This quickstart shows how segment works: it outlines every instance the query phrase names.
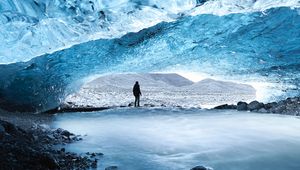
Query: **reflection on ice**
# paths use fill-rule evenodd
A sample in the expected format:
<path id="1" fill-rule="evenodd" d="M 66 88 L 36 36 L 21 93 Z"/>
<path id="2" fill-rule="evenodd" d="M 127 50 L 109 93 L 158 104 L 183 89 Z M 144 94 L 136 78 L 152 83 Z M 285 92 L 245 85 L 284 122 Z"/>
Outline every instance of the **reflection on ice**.
<path id="1" fill-rule="evenodd" d="M 61 127 L 78 134 L 87 134 L 87 136 L 82 142 L 78 143 L 72 144 L 69 149 L 81 152 L 93 151 L 98 152 L 103 152 L 104 156 L 99 165 L 99 169 L 111 165 L 117 165 L 121 169 L 150 169 L 188 169 L 198 165 L 204 165 L 209 166 L 217 170 L 251 170 L 255 169 L 266 170 L 280 170 L 299 169 L 300 153 L 300 136 L 299 132 L 300 126 L 299 119 L 289 116 L 267 115 L 263 115 L 251 113 L 230 111 L 213 111 L 197 110 L 145 109 L 140 108 L 136 109 L 128 109 L 110 110 L 102 112 L 65 114 L 66 115 L 58 115 L 54 126 Z"/>

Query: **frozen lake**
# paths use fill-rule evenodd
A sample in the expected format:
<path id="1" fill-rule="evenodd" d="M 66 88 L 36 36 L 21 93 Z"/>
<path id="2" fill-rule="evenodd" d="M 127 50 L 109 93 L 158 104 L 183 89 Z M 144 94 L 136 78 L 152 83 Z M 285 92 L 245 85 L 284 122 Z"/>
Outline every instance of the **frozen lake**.
<path id="1" fill-rule="evenodd" d="M 188 110 L 178 109 L 147 109 L 143 108 L 131 109 L 122 109 L 108 110 L 100 112 L 84 113 L 74 113 L 60 114 L 56 116 L 53 126 L 66 129 L 77 134 L 86 135 L 82 141 L 69 145 L 67 149 L 80 153 L 91 152 L 101 152 L 105 155 L 99 160 L 98 169 L 104 169 L 105 167 L 114 165 L 123 170 L 184 170 L 200 165 L 211 167 L 215 170 L 252 170 L 256 169 L 263 170 L 296 170 L 300 169 L 300 120 L 298 117 L 266 114 L 258 114 L 246 112 L 226 111 L 212 111 L 193 109 Z"/>

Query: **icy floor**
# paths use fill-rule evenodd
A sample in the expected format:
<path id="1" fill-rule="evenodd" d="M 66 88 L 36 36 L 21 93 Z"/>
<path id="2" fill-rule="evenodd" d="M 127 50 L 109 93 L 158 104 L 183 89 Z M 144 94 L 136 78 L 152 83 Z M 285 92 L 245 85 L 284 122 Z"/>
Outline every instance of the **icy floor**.
<path id="1" fill-rule="evenodd" d="M 102 106 L 125 106 L 134 101 L 134 97 L 132 93 L 132 87 L 136 80 L 140 82 L 142 94 L 141 99 L 141 105 L 148 104 L 152 104 L 156 106 L 164 105 L 170 107 L 182 106 L 187 108 L 196 107 L 207 108 L 222 104 L 235 104 L 240 101 L 245 101 L 247 102 L 252 101 L 256 98 L 255 93 L 255 89 L 251 86 L 247 85 L 221 81 L 210 79 L 205 79 L 199 82 L 193 82 L 186 78 L 174 73 L 167 74 L 161 73 L 132 73 L 128 74 L 113 74 L 100 77 L 84 85 L 78 92 L 67 97 L 66 102 L 71 102 L 76 105 L 101 107 Z"/>
<path id="2" fill-rule="evenodd" d="M 225 111 L 210 111 L 194 109 L 185 110 L 181 109 L 148 109 L 138 108 L 136 109 L 122 109 L 108 110 L 103 112 L 83 113 L 76 113 L 60 114 L 56 116 L 53 126 L 67 129 L 77 134 L 88 134 L 83 141 L 70 145 L 67 149 L 79 152 L 100 152 L 104 153 L 104 157 L 100 159 L 98 169 L 103 169 L 108 166 L 113 165 L 118 166 L 120 170 L 152 170 L 156 169 L 163 170 L 186 170 L 198 165 L 203 165 L 211 167 L 215 170 L 251 170 L 255 169 L 264 170 L 295 170 L 300 169 L 300 136 L 299 132 L 300 126 L 300 119 L 296 117 L 266 114 L 258 114 L 245 112 Z"/>
<path id="3" fill-rule="evenodd" d="M 244 95 L 230 94 L 218 93 L 204 94 L 200 92 L 184 91 L 172 91 L 168 90 L 164 91 L 159 91 L 148 89 L 143 91 L 143 94 L 141 98 L 141 105 L 148 104 L 153 104 L 156 106 L 161 106 L 162 104 L 166 106 L 171 106 L 193 107 L 210 108 L 222 104 L 235 104 L 240 101 L 245 101 L 249 102 L 255 99 L 255 96 L 251 95 Z M 101 107 L 102 106 L 126 106 L 130 103 L 134 101 L 134 97 L 132 94 L 131 90 L 114 90 L 108 91 L 101 89 L 81 89 L 80 93 L 78 93 L 67 99 L 68 103 L 69 102 L 75 103 L 76 105 Z"/>

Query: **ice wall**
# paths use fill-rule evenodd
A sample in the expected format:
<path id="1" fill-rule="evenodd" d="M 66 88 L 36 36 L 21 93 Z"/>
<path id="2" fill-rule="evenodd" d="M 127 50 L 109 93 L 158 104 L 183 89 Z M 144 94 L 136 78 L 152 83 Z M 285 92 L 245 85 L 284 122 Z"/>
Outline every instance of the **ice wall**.
<path id="1" fill-rule="evenodd" d="M 1 0 L 0 5 L 0 63 L 12 63 L 20 61 L 27 61 L 39 55 L 70 47 L 72 45 L 100 38 L 113 38 L 120 37 L 129 32 L 137 32 L 144 28 L 150 27 L 162 21 L 172 21 L 178 17 L 178 13 L 188 10 L 196 6 L 196 0 L 184 0 L 186 1 L 174 0 L 163 1 L 153 0 L 146 1 L 138 0 L 47 0 Z"/>
<path id="2" fill-rule="evenodd" d="M 232 13 L 239 13 L 263 11 L 273 7 L 299 7 L 299 0 L 197 0 L 25 0 L 0 0 L 0 63 L 5 64 L 23 61 L 28 61 L 37 56 L 48 53 L 71 47 L 73 45 L 97 39 L 104 39 L 119 38 L 129 32 L 137 32 L 144 28 L 150 27 L 164 21 L 168 22 L 176 20 L 182 16 L 206 14 L 225 15 Z"/>
<path id="3" fill-rule="evenodd" d="M 25 24 L 31 23 L 35 26 L 47 21 L 60 22 L 67 27 L 63 29 L 55 24 L 44 23 L 54 34 L 30 32 L 41 40 L 50 42 L 43 45 L 37 45 L 43 52 L 43 48 L 50 48 L 49 44 L 57 45 L 55 37 L 66 35 L 68 43 L 74 36 L 66 29 L 73 25 L 64 20 L 50 17 L 31 9 L 37 7 L 38 1 L 32 1 L 32 6 L 16 7 L 16 11 L 29 11 L 22 21 L 19 14 L 16 18 L 17 22 L 11 22 L 13 17 L 9 17 L 10 21 L 0 26 L 7 32 L 0 34 L 1 37 L 7 33 L 13 34 L 0 39 L 4 41 L 9 40 L 1 48 L 2 62 L 11 64 L 0 64 L 0 107 L 8 110 L 31 111 L 42 111 L 56 107 L 69 94 L 81 85 L 81 79 L 89 75 L 113 72 L 140 72 L 163 71 L 172 69 L 183 68 L 190 70 L 242 81 L 257 80 L 257 81 L 278 83 L 281 90 L 286 91 L 285 95 L 297 95 L 299 91 L 299 82 L 300 36 L 299 32 L 300 26 L 299 8 L 295 7 L 280 7 L 263 10 L 246 10 L 242 12 L 233 12 L 227 15 L 201 14 L 193 16 L 185 15 L 176 18 L 172 17 L 173 22 L 164 22 L 135 33 L 121 33 L 125 35 L 120 38 L 111 38 L 116 35 L 100 39 L 83 43 L 49 54 L 45 54 L 38 57 L 31 55 L 12 55 L 17 51 L 23 51 L 28 54 L 26 50 L 37 49 L 34 45 L 24 46 L 25 42 L 36 42 L 30 33 L 27 39 L 23 36 L 13 35 L 18 27 L 9 24 Z M 112 8 L 116 6 L 121 9 L 120 5 L 125 5 L 127 10 L 128 4 L 141 4 L 143 9 L 154 9 L 167 14 L 163 16 L 169 17 L 170 11 L 177 12 L 175 7 L 170 4 L 170 9 L 164 9 L 163 4 L 167 1 L 163 1 L 160 8 L 157 3 L 154 7 L 145 6 L 146 1 L 132 1 L 124 3 L 120 1 L 104 1 L 107 6 Z M 55 12 L 57 6 L 61 7 L 61 1 L 42 1 L 47 5 L 53 7 Z M 84 27 L 73 26 L 77 29 L 85 28 L 94 33 L 93 28 L 81 23 Z M 122 29 L 129 25 L 127 21 L 125 27 L 103 27 L 103 29 L 111 28 L 106 33 L 117 28 Z M 142 17 L 139 21 L 143 21 L 140 28 L 148 26 L 146 20 Z M 195 9 L 200 9 L 204 6 L 218 1 L 207 2 Z M 66 15 L 65 10 L 64 12 L 50 13 L 60 16 Z M 187 9 L 198 3 L 192 2 L 186 5 Z M 259 3 L 263 1 L 253 1 L 249 8 Z M 76 11 L 74 15 L 70 12 L 71 20 L 78 16 Z M 134 25 L 139 24 L 138 20 L 131 20 Z M 10 41 L 8 37 L 14 37 L 16 41 Z M 126 14 L 126 17 L 121 15 L 120 20 L 130 16 Z M 10 5 L 18 1 L 8 1 Z M 0 10 L 4 9 L 2 0 Z M 135 16 L 144 16 L 142 12 Z M 148 5 L 155 1 L 147 1 Z M 149 12 L 149 20 L 153 13 Z M 79 37 L 83 35 L 77 30 Z M 89 15 L 84 17 L 84 23 Z M 43 15 L 37 20 L 37 15 Z M 297 1 L 284 1 L 288 3 Z M 11 48 L 6 48 L 9 43 Z M 224 6 L 217 8 L 221 10 Z M 75 18 L 74 22 L 78 22 Z"/>

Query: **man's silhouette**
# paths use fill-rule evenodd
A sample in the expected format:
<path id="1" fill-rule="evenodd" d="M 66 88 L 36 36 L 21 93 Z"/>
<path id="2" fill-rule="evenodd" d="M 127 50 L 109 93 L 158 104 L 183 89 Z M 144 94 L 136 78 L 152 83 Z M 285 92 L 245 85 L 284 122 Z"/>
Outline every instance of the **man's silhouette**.
<path id="1" fill-rule="evenodd" d="M 140 89 L 140 87 L 138 82 L 137 80 L 133 88 L 133 94 L 135 97 L 135 102 L 134 106 L 137 107 L 138 106 L 139 108 L 140 104 L 140 96 L 142 95 Z"/>

